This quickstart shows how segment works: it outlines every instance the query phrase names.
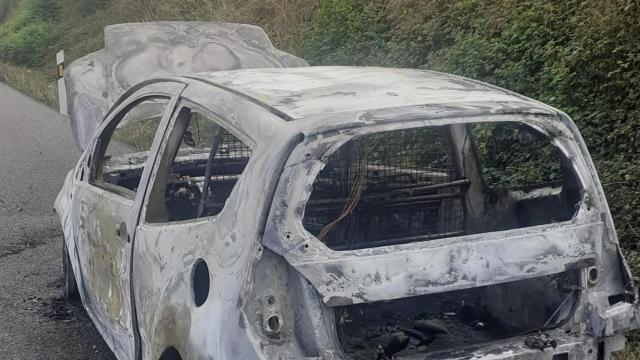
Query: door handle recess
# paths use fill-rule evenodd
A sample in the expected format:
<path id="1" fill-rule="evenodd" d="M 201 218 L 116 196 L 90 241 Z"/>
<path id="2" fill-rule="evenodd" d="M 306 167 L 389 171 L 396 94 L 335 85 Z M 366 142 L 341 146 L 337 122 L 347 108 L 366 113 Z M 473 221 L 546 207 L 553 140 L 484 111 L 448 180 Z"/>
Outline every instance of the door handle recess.
<path id="1" fill-rule="evenodd" d="M 126 225 L 123 221 L 116 229 L 115 231 L 116 237 L 122 241 L 130 242 L 130 238 L 127 229 Z"/>

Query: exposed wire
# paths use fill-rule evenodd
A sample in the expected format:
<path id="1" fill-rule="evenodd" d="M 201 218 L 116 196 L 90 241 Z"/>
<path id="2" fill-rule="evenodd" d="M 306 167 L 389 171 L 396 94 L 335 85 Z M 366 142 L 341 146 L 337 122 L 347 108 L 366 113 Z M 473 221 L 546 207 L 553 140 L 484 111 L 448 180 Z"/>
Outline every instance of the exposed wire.
<path id="1" fill-rule="evenodd" d="M 354 184 L 350 192 L 349 196 L 341 213 L 334 221 L 324 226 L 317 236 L 320 241 L 324 241 L 325 237 L 345 218 L 350 215 L 357 206 L 365 187 L 365 183 L 368 165 L 368 148 L 367 144 L 364 144 L 364 149 L 361 157 L 362 159 Z"/>

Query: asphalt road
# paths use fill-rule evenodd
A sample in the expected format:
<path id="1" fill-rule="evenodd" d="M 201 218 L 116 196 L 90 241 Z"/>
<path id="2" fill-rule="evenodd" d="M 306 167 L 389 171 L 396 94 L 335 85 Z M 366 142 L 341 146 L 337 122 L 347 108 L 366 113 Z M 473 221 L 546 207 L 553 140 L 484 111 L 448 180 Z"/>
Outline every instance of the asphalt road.
<path id="1" fill-rule="evenodd" d="M 114 359 L 80 304 L 67 304 L 62 297 L 62 269 L 61 262 L 62 232 L 52 208 L 55 197 L 61 187 L 66 174 L 76 162 L 79 152 L 72 138 L 68 121 L 50 108 L 0 83 L 0 359 Z"/>

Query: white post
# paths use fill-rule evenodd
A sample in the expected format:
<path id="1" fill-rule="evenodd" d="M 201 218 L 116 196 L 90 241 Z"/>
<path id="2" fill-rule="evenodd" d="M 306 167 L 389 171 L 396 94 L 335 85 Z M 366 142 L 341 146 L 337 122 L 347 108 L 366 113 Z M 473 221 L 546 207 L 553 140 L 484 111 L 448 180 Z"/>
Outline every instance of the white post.
<path id="1" fill-rule="evenodd" d="M 56 55 L 57 72 L 58 80 L 57 79 L 58 84 L 58 88 L 59 108 L 61 114 L 68 115 L 67 106 L 67 97 L 66 88 L 64 80 L 64 51 L 59 51 Z"/>

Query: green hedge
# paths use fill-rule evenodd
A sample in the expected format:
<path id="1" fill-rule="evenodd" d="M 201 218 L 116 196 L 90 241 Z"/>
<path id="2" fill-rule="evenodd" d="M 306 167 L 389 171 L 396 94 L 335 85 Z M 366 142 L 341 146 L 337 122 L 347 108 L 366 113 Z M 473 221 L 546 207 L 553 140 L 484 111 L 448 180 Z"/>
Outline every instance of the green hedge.
<path id="1" fill-rule="evenodd" d="M 510 0 L 489 1 L 471 0 L 448 1 L 392 0 L 320 0 L 314 21 L 303 38 L 302 55 L 314 64 L 357 64 L 428 68 L 463 75 L 489 82 L 546 102 L 568 113 L 577 123 L 589 147 L 597 166 L 624 245 L 629 249 L 637 248 L 640 230 L 640 115 L 640 2 L 633 0 L 590 1 Z"/>
<path id="2" fill-rule="evenodd" d="M 59 10 L 56 0 L 30 0 L 19 3 L 14 17 L 2 25 L 0 33 L 0 60 L 22 66 L 37 67 L 44 65 L 52 56 L 55 52 L 54 45 L 57 38 L 57 28 L 55 24 Z M 9 0 L 0 0 L 9 4 Z"/>
<path id="3" fill-rule="evenodd" d="M 0 0 L 0 22 L 4 21 L 7 17 L 11 8 L 12 4 L 9 0 Z"/>
<path id="4" fill-rule="evenodd" d="M 47 60 L 52 61 L 47 57 L 52 53 L 50 49 L 54 43 L 55 39 L 55 29 L 51 24 L 43 22 L 34 22 L 25 26 L 14 32 L 10 33 L 4 37 L 0 38 L 0 58 L 5 61 L 29 67 L 35 67 L 43 65 Z"/>

